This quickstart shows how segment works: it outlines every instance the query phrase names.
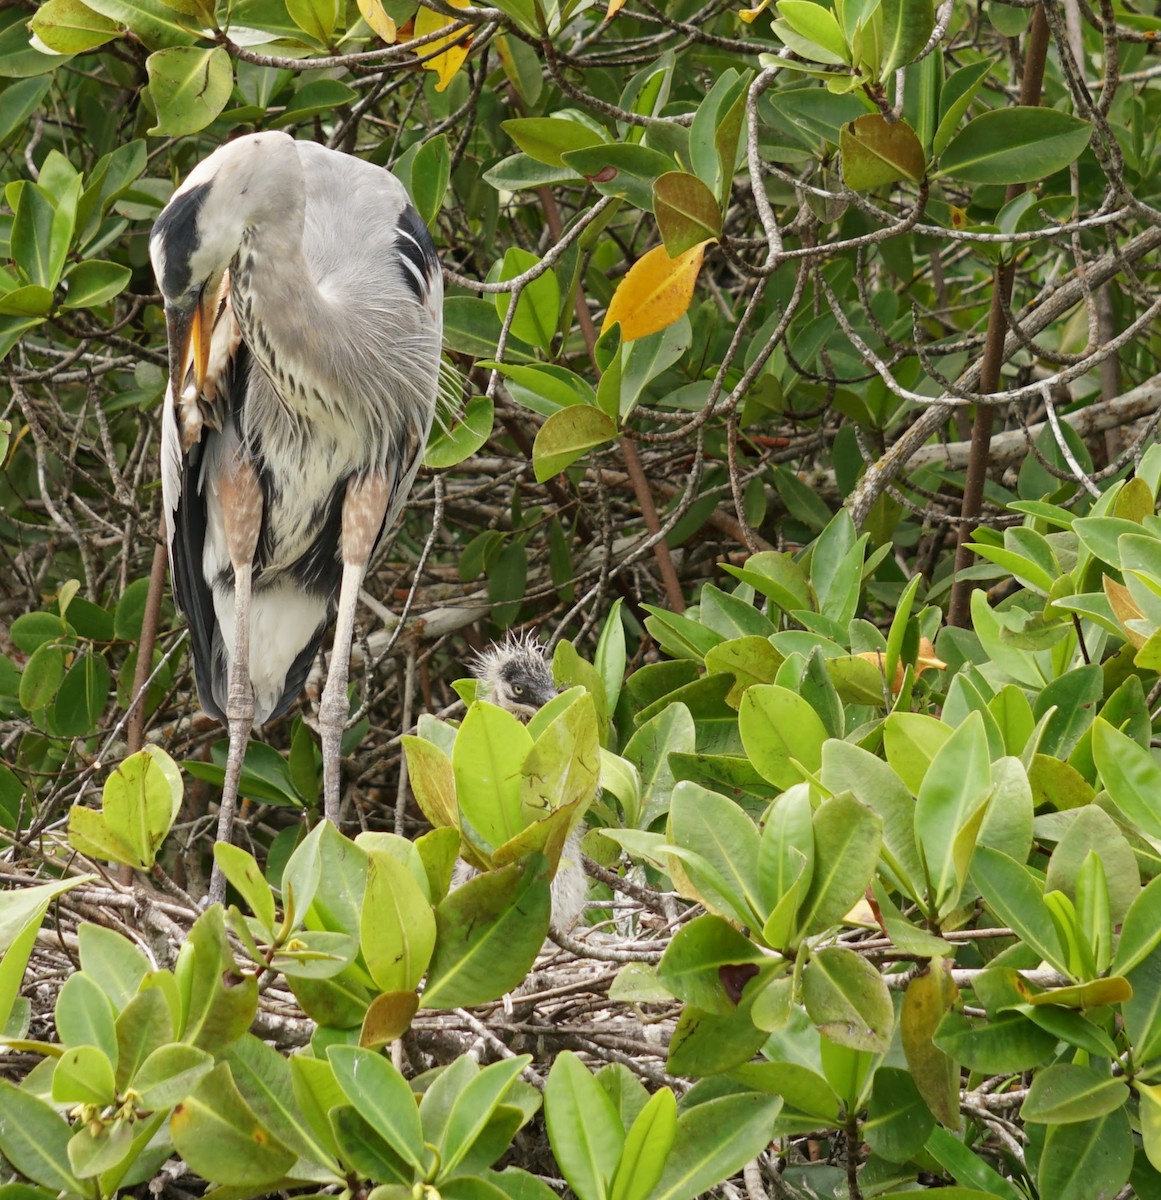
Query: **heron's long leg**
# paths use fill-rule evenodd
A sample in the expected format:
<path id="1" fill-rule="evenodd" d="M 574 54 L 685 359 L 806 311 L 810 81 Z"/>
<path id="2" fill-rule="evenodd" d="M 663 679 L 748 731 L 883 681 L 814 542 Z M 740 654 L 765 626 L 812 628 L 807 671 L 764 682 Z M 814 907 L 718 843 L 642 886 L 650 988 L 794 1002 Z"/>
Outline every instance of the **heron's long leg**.
<path id="1" fill-rule="evenodd" d="M 385 515 L 390 492 L 389 480 L 381 476 L 369 476 L 360 480 L 352 479 L 347 488 L 342 515 L 342 546 L 343 568 L 331 662 L 319 709 L 319 725 L 322 741 L 324 773 L 324 816 L 338 826 L 340 812 L 340 773 L 341 741 L 349 711 L 348 694 L 349 664 L 359 590 Z"/>
<path id="2" fill-rule="evenodd" d="M 234 636 L 226 708 L 229 736 L 229 747 L 219 812 L 218 841 L 231 841 L 241 770 L 254 716 L 254 697 L 250 674 L 250 607 L 253 563 L 262 521 L 262 494 L 256 472 L 250 463 L 234 461 L 217 479 L 217 489 L 221 500 L 228 548 L 234 573 Z M 215 861 L 211 877 L 208 901 L 212 904 L 224 901 L 226 880 Z"/>

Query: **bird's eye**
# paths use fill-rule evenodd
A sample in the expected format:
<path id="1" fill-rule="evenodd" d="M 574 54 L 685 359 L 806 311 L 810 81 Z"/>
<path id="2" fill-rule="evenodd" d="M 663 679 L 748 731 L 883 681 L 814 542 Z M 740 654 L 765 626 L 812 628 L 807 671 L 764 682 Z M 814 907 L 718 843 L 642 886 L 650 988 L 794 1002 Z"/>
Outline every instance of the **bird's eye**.
<path id="1" fill-rule="evenodd" d="M 523 696 L 525 689 L 520 684 L 512 684 L 511 689 L 512 695 L 518 697 Z"/>

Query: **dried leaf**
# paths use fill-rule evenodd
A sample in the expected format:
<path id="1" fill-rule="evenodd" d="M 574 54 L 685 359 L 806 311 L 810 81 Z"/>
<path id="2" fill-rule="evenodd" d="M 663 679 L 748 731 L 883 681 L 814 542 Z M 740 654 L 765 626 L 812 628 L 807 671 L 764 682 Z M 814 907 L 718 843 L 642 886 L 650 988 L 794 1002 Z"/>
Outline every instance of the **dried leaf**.
<path id="1" fill-rule="evenodd" d="M 938 657 L 933 644 L 929 638 L 923 637 L 921 641 L 915 663 L 915 676 L 919 677 L 924 671 L 946 669 L 947 664 Z M 891 693 L 898 694 L 903 688 L 905 676 L 905 665 L 901 662 L 896 665 L 895 676 L 891 685 Z M 882 674 L 884 655 L 879 651 L 866 651 L 853 656 L 870 662 L 879 668 Z"/>

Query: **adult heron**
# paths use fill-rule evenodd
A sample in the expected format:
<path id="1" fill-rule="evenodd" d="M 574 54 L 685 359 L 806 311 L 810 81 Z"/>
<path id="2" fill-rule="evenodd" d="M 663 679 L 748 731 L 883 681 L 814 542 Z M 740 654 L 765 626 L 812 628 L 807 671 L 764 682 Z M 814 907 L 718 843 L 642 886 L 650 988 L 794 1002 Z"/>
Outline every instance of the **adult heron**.
<path id="1" fill-rule="evenodd" d="M 150 252 L 165 306 L 170 367 L 162 430 L 162 482 L 171 571 L 177 603 L 188 618 L 198 692 L 204 709 L 229 725 L 229 745 L 217 839 L 229 841 L 245 747 L 252 727 L 286 711 L 302 688 L 338 597 L 333 654 L 319 709 L 326 817 L 338 823 L 340 794 L 340 743 L 348 713 L 349 660 L 358 592 L 376 543 L 398 515 L 414 479 L 436 407 L 442 330 L 442 278 L 432 239 L 399 181 L 383 168 L 280 132 L 261 132 L 226 143 L 195 167 L 160 214 L 151 233 Z M 223 898 L 225 881 L 215 867 L 210 900 Z"/>

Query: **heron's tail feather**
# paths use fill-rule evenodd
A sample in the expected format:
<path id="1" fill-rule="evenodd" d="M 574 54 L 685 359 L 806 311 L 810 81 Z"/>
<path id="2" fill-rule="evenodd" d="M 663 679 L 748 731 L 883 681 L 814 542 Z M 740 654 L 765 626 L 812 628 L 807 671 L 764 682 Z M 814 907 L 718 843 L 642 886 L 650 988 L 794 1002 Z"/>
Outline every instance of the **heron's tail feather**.
<path id="1" fill-rule="evenodd" d="M 301 692 L 324 635 L 329 615 L 329 603 L 324 597 L 300 590 L 292 581 L 286 580 L 255 591 L 251 597 L 250 624 L 250 672 L 255 704 L 254 725 L 258 726 L 286 711 Z M 221 710 L 225 711 L 234 634 L 234 594 L 232 588 L 218 585 L 214 593 L 214 607 L 217 618 L 214 639 L 212 700 Z"/>

